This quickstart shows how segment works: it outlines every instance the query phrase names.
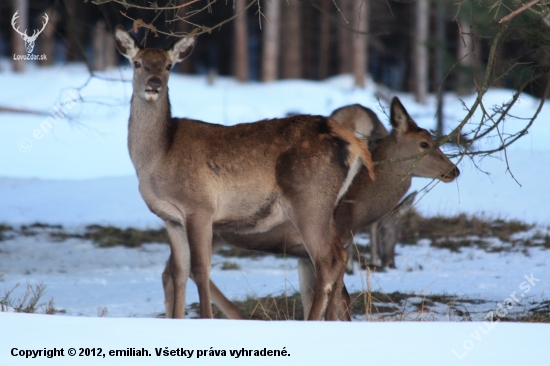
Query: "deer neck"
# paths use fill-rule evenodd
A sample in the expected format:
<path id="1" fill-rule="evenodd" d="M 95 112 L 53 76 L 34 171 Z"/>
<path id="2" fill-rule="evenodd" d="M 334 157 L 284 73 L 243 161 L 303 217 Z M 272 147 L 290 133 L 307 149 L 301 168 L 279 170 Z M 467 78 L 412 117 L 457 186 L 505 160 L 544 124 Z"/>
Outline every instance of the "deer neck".
<path id="1" fill-rule="evenodd" d="M 147 101 L 135 95 L 132 96 L 128 133 L 128 145 L 130 156 L 138 174 L 143 170 L 148 170 L 156 165 L 168 149 L 170 138 L 172 122 L 170 104 L 167 90 L 164 96 L 153 102 Z"/>
<path id="2" fill-rule="evenodd" d="M 409 189 L 411 185 L 412 175 L 410 171 L 412 164 L 412 159 L 408 161 L 376 164 L 375 169 L 376 180 L 367 185 L 363 193 L 365 198 L 371 200 L 375 204 L 381 204 L 386 201 L 389 205 L 389 201 L 397 203 Z M 391 134 L 378 147 L 373 155 L 373 162 L 382 162 L 397 157 L 397 143 Z M 388 208 L 392 210 L 393 206 Z"/>
<path id="3" fill-rule="evenodd" d="M 367 171 L 364 167 L 353 181 L 352 185 L 342 200 L 343 204 L 337 209 L 337 221 L 348 222 L 343 229 L 347 230 L 339 235 L 348 235 L 350 230 L 354 232 L 363 226 L 373 223 L 389 213 L 409 189 L 411 184 L 411 174 L 407 175 L 408 170 L 406 162 L 375 164 L 374 170 L 376 179 L 372 182 Z M 372 154 L 373 162 L 380 162 L 396 156 L 397 146 L 395 139 L 390 135 L 383 140 Z"/>

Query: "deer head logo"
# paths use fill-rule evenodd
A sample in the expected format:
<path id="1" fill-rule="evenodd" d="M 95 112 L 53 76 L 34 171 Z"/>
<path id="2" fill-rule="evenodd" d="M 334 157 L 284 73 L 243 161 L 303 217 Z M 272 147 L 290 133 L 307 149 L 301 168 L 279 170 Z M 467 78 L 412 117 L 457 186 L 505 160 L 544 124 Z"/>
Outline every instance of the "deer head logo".
<path id="1" fill-rule="evenodd" d="M 47 24 L 49 19 L 47 14 L 44 15 L 45 22 L 43 22 L 43 26 L 40 31 L 34 30 L 32 36 L 27 36 L 27 29 L 23 32 L 19 31 L 19 25 L 16 29 L 16 19 L 19 18 L 17 10 L 12 18 L 11 24 L 13 28 L 16 32 L 20 34 L 25 43 L 26 50 L 28 54 L 32 53 L 36 40 L 38 36 L 45 28 Z"/>

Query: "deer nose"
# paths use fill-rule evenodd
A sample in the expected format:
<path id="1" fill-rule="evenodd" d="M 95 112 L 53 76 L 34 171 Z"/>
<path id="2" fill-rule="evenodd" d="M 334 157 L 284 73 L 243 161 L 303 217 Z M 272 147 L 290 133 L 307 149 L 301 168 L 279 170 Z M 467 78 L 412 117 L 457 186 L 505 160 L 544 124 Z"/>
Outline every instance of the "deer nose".
<path id="1" fill-rule="evenodd" d="M 148 80 L 147 84 L 152 90 L 156 91 L 161 87 L 162 83 L 162 81 L 157 77 L 153 77 Z"/>
<path id="2" fill-rule="evenodd" d="M 440 175 L 440 179 L 444 181 L 445 182 L 450 182 L 457 178 L 460 174 L 460 171 L 456 166 L 450 170 L 446 173 Z"/>

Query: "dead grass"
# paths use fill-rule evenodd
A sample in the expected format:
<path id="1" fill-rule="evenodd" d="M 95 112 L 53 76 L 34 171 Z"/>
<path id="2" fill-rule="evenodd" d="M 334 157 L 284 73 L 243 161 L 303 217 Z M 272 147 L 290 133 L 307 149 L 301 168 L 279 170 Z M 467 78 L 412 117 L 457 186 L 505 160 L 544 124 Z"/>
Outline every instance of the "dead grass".
<path id="1" fill-rule="evenodd" d="M 3 224 L 0 224 L 0 241 L 7 239 L 6 233 L 13 230 L 13 229 L 11 226 Z"/>
<path id="2" fill-rule="evenodd" d="M 531 225 L 515 220 L 487 219 L 463 214 L 451 217 L 440 217 L 426 218 L 411 210 L 404 218 L 402 222 L 401 242 L 411 244 L 416 243 L 421 239 L 430 239 L 433 246 L 449 249 L 455 251 L 464 246 L 475 246 L 484 247 L 488 246 L 487 238 L 497 238 L 504 242 L 511 242 L 512 235 L 532 229 L 535 225 Z"/>
<path id="3" fill-rule="evenodd" d="M 259 320 L 303 320 L 303 309 L 299 293 L 295 293 L 289 296 L 269 296 L 262 298 L 248 298 L 245 300 L 236 300 L 232 302 L 240 311 L 244 319 Z M 226 318 L 217 307 L 213 306 L 214 318 L 221 319 Z M 193 303 L 188 308 L 198 315 L 200 307 L 198 303 Z"/>
<path id="4" fill-rule="evenodd" d="M 452 217 L 440 217 L 426 218 L 412 210 L 404 216 L 400 222 L 401 229 L 399 242 L 406 244 L 415 244 L 421 239 L 429 239 L 432 246 L 458 251 L 464 246 L 476 246 L 489 251 L 503 251 L 508 250 L 510 246 L 516 248 L 520 247 L 539 246 L 550 249 L 550 236 L 547 229 L 536 233 L 529 238 L 517 240 L 511 240 L 514 234 L 531 230 L 534 226 L 515 220 L 487 219 L 463 214 Z M 169 243 L 165 228 L 144 230 L 133 228 L 122 229 L 112 226 L 91 225 L 86 227 L 84 234 L 67 232 L 61 225 L 52 225 L 40 223 L 15 228 L 7 225 L 0 224 L 0 240 L 19 234 L 27 236 L 42 234 L 46 234 L 55 239 L 61 241 L 70 238 L 79 238 L 92 240 L 101 247 L 109 247 L 120 245 L 131 247 L 138 247 L 146 243 Z M 230 247 L 224 247 L 216 253 L 225 257 L 257 257 L 269 255 L 284 256 L 283 254 L 271 254 L 263 252 Z M 510 243 L 509 247 L 490 247 L 494 241 L 494 237 L 505 243 Z M 369 246 L 358 245 L 358 254 L 366 254 L 370 252 Z M 366 234 L 365 229 L 360 233 Z"/>
<path id="5" fill-rule="evenodd" d="M 234 247 L 224 246 L 216 252 L 216 254 L 225 257 L 237 257 L 242 258 L 253 257 L 257 257 L 269 255 L 273 255 L 272 254 L 264 252 L 254 250 L 250 250 Z"/>
<path id="6" fill-rule="evenodd" d="M 18 284 L 10 290 L 5 290 L 3 298 L 0 299 L 0 307 L 5 311 L 11 311 L 21 313 L 36 313 L 38 312 L 44 314 L 52 315 L 60 312 L 55 309 L 53 299 L 46 302 L 40 302 L 45 292 L 46 286 L 41 283 L 40 284 L 34 285 L 27 284 L 25 292 L 20 298 L 14 298 L 13 293 L 20 286 Z"/>
<path id="7" fill-rule="evenodd" d="M 358 319 L 364 319 L 370 321 L 421 321 L 430 320 L 425 316 L 433 311 L 429 307 L 442 304 L 447 306 L 447 312 L 462 321 L 471 321 L 470 315 L 466 308 L 466 304 L 478 304 L 484 302 L 480 300 L 461 299 L 448 295 L 430 295 L 422 296 L 397 292 L 389 293 L 374 291 L 363 291 L 350 294 L 352 300 L 351 307 L 351 317 Z M 300 294 L 296 292 L 291 295 L 271 296 L 259 298 L 248 298 L 242 301 L 236 300 L 232 302 L 240 311 L 244 319 L 261 320 L 303 320 L 304 314 Z M 194 318 L 199 312 L 199 303 L 193 303 L 188 308 Z M 222 319 L 226 318 L 217 307 L 213 305 L 213 312 L 214 318 Z M 411 305 L 410 299 L 422 298 Z M 434 313 L 431 320 L 435 320 L 436 315 L 441 316 L 446 314 L 438 314 Z"/>
<path id="8" fill-rule="evenodd" d="M 230 261 L 224 261 L 221 266 L 221 270 L 240 270 L 241 268 L 238 264 Z"/>
<path id="9" fill-rule="evenodd" d="M 84 238 L 92 240 L 97 243 L 101 247 L 111 247 L 117 245 L 121 245 L 129 247 L 138 247 L 145 243 L 170 243 L 165 228 L 157 229 L 141 230 L 133 228 L 123 229 L 111 226 L 90 225 L 86 227 L 87 232 L 84 234 Z"/>

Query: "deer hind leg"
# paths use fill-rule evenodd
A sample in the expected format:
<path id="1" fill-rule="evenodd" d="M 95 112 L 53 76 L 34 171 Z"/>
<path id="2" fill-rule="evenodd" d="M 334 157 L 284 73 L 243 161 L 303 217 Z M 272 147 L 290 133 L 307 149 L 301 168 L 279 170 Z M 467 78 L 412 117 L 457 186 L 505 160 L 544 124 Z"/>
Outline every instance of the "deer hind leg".
<path id="1" fill-rule="evenodd" d="M 311 259 L 314 264 L 316 280 L 314 290 L 313 302 L 307 320 L 321 320 L 325 314 L 326 310 L 330 310 L 324 317 L 328 320 L 337 320 L 338 304 L 343 284 L 343 278 L 347 254 L 335 232 L 331 210 L 323 210 L 318 207 L 307 207 L 310 205 L 304 204 L 295 206 L 293 210 L 289 213 L 289 217 L 300 233 Z M 324 217 L 320 215 L 316 217 L 315 213 L 323 213 L 323 211 L 328 212 Z"/>
<path id="2" fill-rule="evenodd" d="M 345 264 L 347 261 L 347 252 L 343 247 L 334 227 L 332 225 L 332 244 L 334 244 L 332 258 L 333 263 L 338 264 L 332 268 L 337 276 L 330 293 L 330 294 L 325 317 L 326 320 L 338 320 L 338 312 L 341 306 L 342 294 L 344 294 L 348 298 L 343 300 L 349 302 L 349 295 L 346 290 L 343 281 L 345 269 Z"/>
<path id="3" fill-rule="evenodd" d="M 304 312 L 304 319 L 308 319 L 312 304 L 315 292 L 314 291 L 316 282 L 315 271 L 312 262 L 308 259 L 299 259 L 298 265 L 300 286 L 300 291 Z M 340 304 L 340 319 L 347 321 L 351 321 L 350 307 L 351 305 L 351 299 L 345 285 L 342 288 Z"/>
<path id="4" fill-rule="evenodd" d="M 212 241 L 213 230 L 212 229 L 212 216 L 205 213 L 196 213 L 187 217 L 186 224 L 186 229 L 188 238 L 191 261 L 191 267 L 192 277 L 197 286 L 199 295 L 200 305 L 200 318 L 213 318 L 210 296 L 210 276 Z"/>
<path id="5" fill-rule="evenodd" d="M 351 321 L 351 298 L 344 284 L 342 287 L 341 293 L 340 304 L 339 310 L 340 308 L 340 319 L 344 320 L 345 321 Z"/>
<path id="6" fill-rule="evenodd" d="M 184 228 L 179 224 L 172 222 L 165 222 L 170 240 L 171 254 L 163 274 L 163 284 L 165 295 L 166 318 L 185 318 L 185 306 L 186 284 L 189 276 L 190 262 L 190 256 L 188 243 Z"/>
<path id="7" fill-rule="evenodd" d="M 217 287 L 211 280 L 209 283 L 212 298 L 212 302 L 217 306 L 228 319 L 232 319 L 237 320 L 243 319 L 241 314 L 239 310 L 232 302 L 228 300 L 225 296 Z"/>

